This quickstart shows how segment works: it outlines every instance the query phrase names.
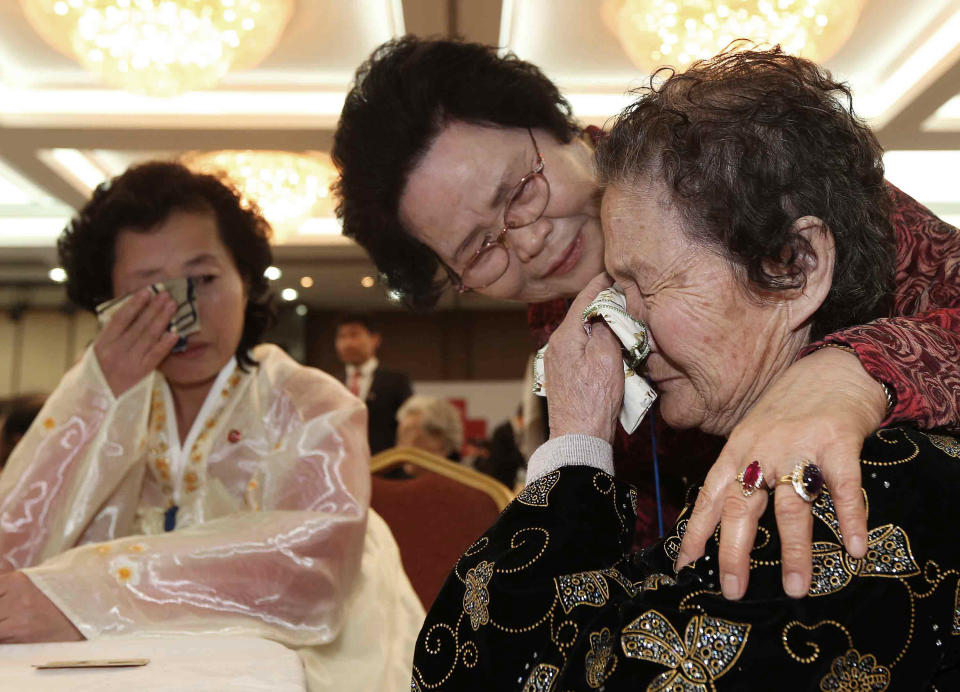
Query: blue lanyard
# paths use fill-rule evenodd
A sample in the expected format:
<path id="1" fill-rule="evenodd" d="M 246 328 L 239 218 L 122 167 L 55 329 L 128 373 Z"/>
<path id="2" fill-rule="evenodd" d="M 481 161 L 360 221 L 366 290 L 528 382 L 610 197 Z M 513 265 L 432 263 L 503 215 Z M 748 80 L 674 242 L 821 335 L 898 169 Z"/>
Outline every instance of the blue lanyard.
<path id="1" fill-rule="evenodd" d="M 655 498 L 656 502 L 659 538 L 664 536 L 664 527 L 662 505 L 660 489 L 659 466 L 658 461 L 657 444 L 655 428 L 655 411 L 651 408 L 650 415 L 654 478 Z"/>

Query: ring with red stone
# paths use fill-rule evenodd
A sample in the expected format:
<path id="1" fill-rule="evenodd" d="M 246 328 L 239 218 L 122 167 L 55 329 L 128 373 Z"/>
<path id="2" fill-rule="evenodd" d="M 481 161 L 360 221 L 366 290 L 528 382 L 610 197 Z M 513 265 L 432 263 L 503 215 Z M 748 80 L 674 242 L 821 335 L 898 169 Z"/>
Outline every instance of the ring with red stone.
<path id="1" fill-rule="evenodd" d="M 749 497 L 760 488 L 763 486 L 764 478 L 763 472 L 758 461 L 754 460 L 743 469 L 739 473 L 736 478 L 740 485 L 744 496 Z"/>
<path id="2" fill-rule="evenodd" d="M 802 459 L 795 466 L 791 474 L 785 475 L 778 480 L 778 484 L 790 484 L 798 495 L 807 502 L 813 502 L 822 491 L 824 486 L 822 471 L 818 465 L 806 459 Z"/>

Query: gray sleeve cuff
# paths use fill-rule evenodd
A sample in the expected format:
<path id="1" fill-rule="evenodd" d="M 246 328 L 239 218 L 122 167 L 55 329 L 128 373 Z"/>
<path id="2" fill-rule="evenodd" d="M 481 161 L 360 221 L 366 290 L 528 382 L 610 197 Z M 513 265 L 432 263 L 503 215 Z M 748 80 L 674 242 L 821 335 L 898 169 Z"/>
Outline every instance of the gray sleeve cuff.
<path id="1" fill-rule="evenodd" d="M 599 438 L 581 434 L 568 434 L 549 440 L 536 449 L 529 459 L 526 482 L 530 483 L 545 475 L 565 466 L 589 466 L 606 472 L 613 476 L 613 457 L 611 444 Z"/>

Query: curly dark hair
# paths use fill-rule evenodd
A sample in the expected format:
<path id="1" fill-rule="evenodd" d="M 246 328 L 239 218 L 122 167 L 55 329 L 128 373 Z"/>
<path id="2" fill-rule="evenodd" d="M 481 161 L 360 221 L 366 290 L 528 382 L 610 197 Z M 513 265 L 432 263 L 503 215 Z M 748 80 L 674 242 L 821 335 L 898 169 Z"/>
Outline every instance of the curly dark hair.
<path id="1" fill-rule="evenodd" d="M 98 186 L 89 200 L 62 232 L 58 240 L 60 262 L 67 272 L 66 288 L 69 299 L 80 307 L 93 311 L 98 304 L 113 297 L 112 277 L 116 239 L 121 230 L 148 232 L 164 222 L 174 211 L 211 212 L 215 215 L 221 240 L 230 253 L 248 292 L 243 331 L 236 353 L 237 363 L 242 369 L 256 364 L 249 353 L 276 319 L 269 282 L 264 276 L 265 269 L 272 264 L 271 229 L 257 207 L 243 200 L 237 190 L 216 176 L 193 172 L 180 163 L 154 161 L 133 166 L 122 174 Z"/>
<path id="2" fill-rule="evenodd" d="M 608 137 L 598 147 L 597 160 L 601 186 L 630 186 L 630 182 L 651 174 L 663 180 L 671 194 L 671 204 L 685 217 L 692 240 L 713 246 L 744 271 L 749 282 L 763 292 L 802 288 L 805 281 L 801 260 L 811 249 L 803 236 L 790 230 L 795 220 L 808 215 L 820 218 L 835 237 L 836 257 L 832 288 L 811 322 L 811 339 L 891 313 L 897 248 L 890 216 L 892 202 L 884 181 L 882 150 L 871 130 L 854 114 L 850 89 L 812 62 L 783 53 L 781 49 L 737 51 L 737 44 L 711 59 L 699 61 L 680 74 L 667 67 L 657 72 L 637 100 L 619 115 Z"/>
<path id="3" fill-rule="evenodd" d="M 363 245 L 391 288 L 398 291 L 409 308 L 425 309 L 435 306 L 448 281 L 443 265 L 433 251 L 410 235 L 399 218 L 398 207 L 408 176 L 449 121 L 520 128 L 543 128 L 563 142 L 568 142 L 581 131 L 566 100 L 537 67 L 510 54 L 499 56 L 495 47 L 455 40 L 425 39 L 408 36 L 383 43 L 356 72 L 354 84 L 346 98 L 334 140 L 332 157 L 341 175 L 332 189 L 339 199 L 337 210 L 345 234 Z"/>

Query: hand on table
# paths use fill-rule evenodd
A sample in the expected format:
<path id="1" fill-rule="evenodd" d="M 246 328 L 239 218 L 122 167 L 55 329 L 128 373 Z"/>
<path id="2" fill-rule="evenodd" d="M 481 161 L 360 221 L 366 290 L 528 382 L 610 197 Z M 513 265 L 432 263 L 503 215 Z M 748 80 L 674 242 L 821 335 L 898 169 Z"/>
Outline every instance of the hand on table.
<path id="1" fill-rule="evenodd" d="M 746 498 L 736 475 L 755 459 L 760 463 L 766 487 L 775 488 L 775 512 L 781 544 L 783 584 L 787 594 L 798 599 L 806 595 L 811 581 L 813 517 L 809 503 L 803 500 L 788 483 L 777 484 L 778 479 L 791 473 L 798 462 L 805 459 L 819 465 L 834 502 L 846 550 L 854 557 L 862 557 L 866 550 L 866 512 L 862 498 L 859 458 L 864 439 L 877 429 L 885 416 L 886 400 L 882 387 L 865 372 L 855 354 L 836 348 L 824 348 L 796 361 L 776 380 L 732 432 L 717 461 L 711 467 L 687 525 L 676 566 L 686 565 L 703 555 L 705 544 L 720 522 L 719 570 L 722 592 L 726 598 L 739 599 L 746 590 L 749 577 L 749 563 L 758 523 L 769 499 L 763 487 Z"/>
<path id="2" fill-rule="evenodd" d="M 585 434 L 600 438 L 612 443 L 623 398 L 624 374 L 620 343 L 607 326 L 600 322 L 594 323 L 589 336 L 583 329 L 582 312 L 601 291 L 613 283 L 605 273 L 596 277 L 578 294 L 562 323 L 551 336 L 545 358 L 545 380 L 548 393 L 549 426 L 551 438 L 567 434 Z"/>
<path id="3" fill-rule="evenodd" d="M 176 310 L 176 303 L 166 291 L 154 294 L 149 289 L 142 289 L 121 306 L 109 320 L 94 342 L 94 351 L 102 371 L 114 395 L 118 397 L 158 367 L 177 342 L 178 335 L 168 331 L 169 322 Z"/>
<path id="4" fill-rule="evenodd" d="M 0 643 L 6 644 L 19 643 L 81 641 L 85 639 L 76 628 L 50 600 L 20 571 L 0 575 Z"/>

